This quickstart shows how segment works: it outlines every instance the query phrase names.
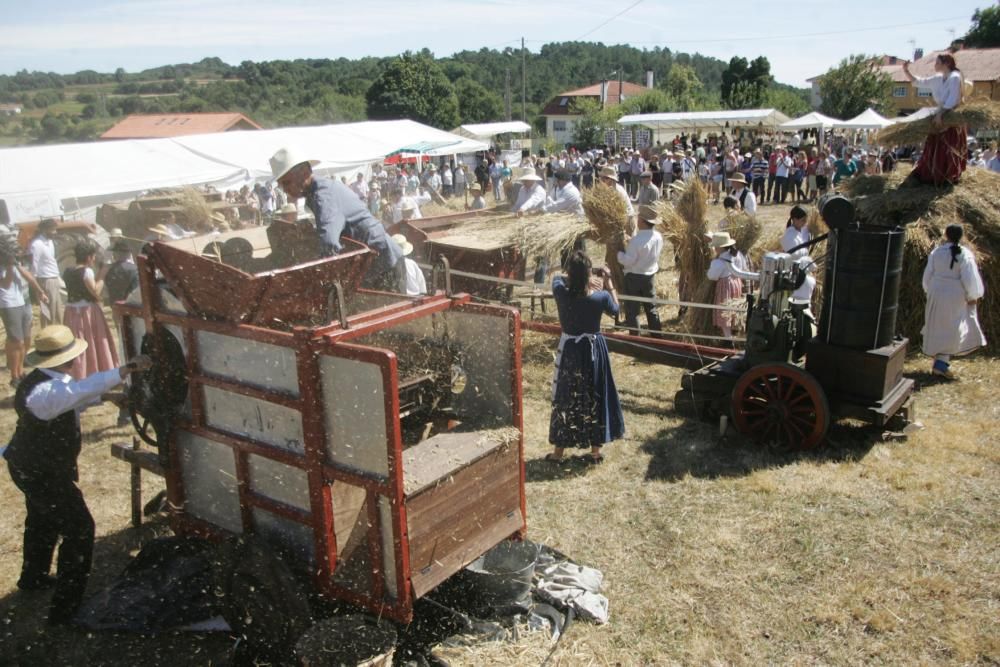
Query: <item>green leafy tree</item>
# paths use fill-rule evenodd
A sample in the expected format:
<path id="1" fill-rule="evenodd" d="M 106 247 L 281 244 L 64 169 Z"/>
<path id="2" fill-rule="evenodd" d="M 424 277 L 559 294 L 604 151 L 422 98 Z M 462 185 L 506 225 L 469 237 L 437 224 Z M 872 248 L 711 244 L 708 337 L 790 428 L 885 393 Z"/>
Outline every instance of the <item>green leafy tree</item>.
<path id="1" fill-rule="evenodd" d="M 777 109 L 792 118 L 801 116 L 810 112 L 809 92 L 805 89 L 796 89 L 789 87 L 783 87 L 773 86 L 767 90 L 764 103 L 765 107 Z"/>
<path id="2" fill-rule="evenodd" d="M 61 138 L 65 133 L 67 129 L 67 121 L 61 116 L 48 113 L 40 120 L 40 138 L 47 141 L 55 140 Z"/>
<path id="3" fill-rule="evenodd" d="M 770 65 L 768 59 L 762 56 L 748 62 L 745 58 L 737 56 L 731 59 L 727 68 L 722 74 L 721 91 L 722 104 L 731 109 L 739 109 L 754 108 L 762 106 L 766 96 L 766 92 L 773 80 L 770 71 Z"/>
<path id="4" fill-rule="evenodd" d="M 1000 6 L 995 5 L 982 9 L 977 9 L 972 16 L 972 26 L 964 38 L 965 46 L 976 48 L 989 48 L 1000 47 Z"/>
<path id="5" fill-rule="evenodd" d="M 694 68 L 688 65 L 674 64 L 668 72 L 663 88 L 670 97 L 672 110 L 681 111 L 687 111 L 691 110 L 699 105 L 699 99 L 702 95 L 704 87 Z"/>
<path id="6" fill-rule="evenodd" d="M 115 70 L 114 74 L 114 78 L 116 82 L 120 83 L 124 83 L 127 79 L 127 74 L 124 68 L 119 67 Z"/>
<path id="7" fill-rule="evenodd" d="M 890 76 L 880 69 L 878 58 L 857 54 L 846 59 L 823 75 L 820 81 L 820 94 L 822 98 L 820 109 L 823 113 L 834 118 L 847 119 L 852 118 L 871 107 L 883 115 L 892 113 L 891 93 L 892 81 Z"/>
<path id="8" fill-rule="evenodd" d="M 604 130 L 615 127 L 615 121 L 621 114 L 614 118 L 610 117 L 606 110 L 601 109 L 600 103 L 596 100 L 588 98 L 577 98 L 572 101 L 570 108 L 571 114 L 576 114 L 580 116 L 574 128 L 573 142 L 578 146 L 590 148 L 604 143 Z"/>
<path id="9" fill-rule="evenodd" d="M 366 98 L 368 116 L 373 119 L 389 119 L 408 118 L 440 128 L 449 129 L 458 125 L 459 105 L 454 89 L 442 70 L 432 59 L 422 54 L 406 53 L 390 62 L 378 76 L 367 91 Z"/>
<path id="10" fill-rule="evenodd" d="M 500 96 L 490 91 L 470 77 L 461 77 L 453 83 L 459 106 L 460 123 L 473 123 L 503 120 L 505 112 L 503 100 Z"/>

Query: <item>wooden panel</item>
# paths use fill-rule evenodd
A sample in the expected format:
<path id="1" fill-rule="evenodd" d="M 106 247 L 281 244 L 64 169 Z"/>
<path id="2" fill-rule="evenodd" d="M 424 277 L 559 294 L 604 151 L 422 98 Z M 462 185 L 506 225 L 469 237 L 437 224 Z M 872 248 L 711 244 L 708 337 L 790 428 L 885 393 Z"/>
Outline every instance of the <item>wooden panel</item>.
<path id="1" fill-rule="evenodd" d="M 806 370 L 815 376 L 828 394 L 832 396 L 838 395 L 849 400 L 872 403 L 880 401 L 901 381 L 908 340 L 903 339 L 881 348 L 865 351 L 826 344 L 817 337 L 809 342 L 806 359 Z"/>
<path id="2" fill-rule="evenodd" d="M 518 442 L 519 432 L 514 428 L 464 433 L 441 433 L 403 451 L 404 494 L 408 497 L 416 494 L 441 479 L 462 469 L 501 446 L 509 445 Z"/>
<path id="3" fill-rule="evenodd" d="M 435 485 L 406 500 L 412 588 L 416 596 L 422 595 L 472 561 L 488 549 L 522 528 L 523 522 L 520 506 L 520 473 L 517 447 L 510 446 L 496 450 Z"/>

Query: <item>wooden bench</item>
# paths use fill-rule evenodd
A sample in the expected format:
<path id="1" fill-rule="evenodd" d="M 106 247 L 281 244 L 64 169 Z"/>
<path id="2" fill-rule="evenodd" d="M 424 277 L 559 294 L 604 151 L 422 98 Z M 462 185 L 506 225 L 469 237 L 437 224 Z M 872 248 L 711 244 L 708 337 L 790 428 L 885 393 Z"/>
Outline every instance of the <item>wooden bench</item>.
<path id="1" fill-rule="evenodd" d="M 134 437 L 131 444 L 123 443 L 112 443 L 111 448 L 111 453 L 113 457 L 130 464 L 131 468 L 130 484 L 131 496 L 131 519 L 133 527 L 140 528 L 142 521 L 142 484 L 141 475 L 143 470 L 164 478 L 166 471 L 159 461 L 157 452 L 142 449 L 139 438 Z"/>

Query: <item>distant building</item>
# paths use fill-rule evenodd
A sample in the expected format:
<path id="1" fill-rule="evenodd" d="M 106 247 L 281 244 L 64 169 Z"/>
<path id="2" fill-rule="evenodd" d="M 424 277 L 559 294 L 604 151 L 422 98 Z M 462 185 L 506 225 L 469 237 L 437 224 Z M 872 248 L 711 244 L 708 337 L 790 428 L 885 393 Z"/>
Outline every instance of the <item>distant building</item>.
<path id="1" fill-rule="evenodd" d="M 0 115 L 13 116 L 22 113 L 22 105 L 14 103 L 6 104 L 0 104 Z"/>
<path id="2" fill-rule="evenodd" d="M 973 86 L 972 96 L 981 96 L 1000 101 L 1000 48 L 985 49 L 961 49 L 952 53 L 966 81 Z M 880 56 L 879 68 L 891 78 L 891 99 L 896 115 L 906 115 L 933 104 L 930 91 L 913 86 L 907 79 L 903 71 L 903 64 L 908 61 L 892 56 Z M 910 71 L 915 76 L 931 76 L 934 72 L 934 63 L 938 55 L 950 51 L 934 51 L 924 55 L 922 48 L 917 50 L 910 65 Z M 822 101 L 820 90 L 821 75 L 806 80 L 811 84 L 811 101 L 813 108 L 819 108 Z"/>
<path id="3" fill-rule="evenodd" d="M 138 114 L 130 115 L 107 130 L 100 138 L 105 140 L 114 139 L 130 139 L 161 138 L 242 130 L 261 130 L 259 125 L 241 113 L 179 113 L 177 114 Z"/>
<path id="4" fill-rule="evenodd" d="M 624 81 L 620 88 L 617 80 L 597 83 L 580 89 L 560 93 L 547 103 L 541 113 L 546 119 L 546 135 L 560 144 L 572 143 L 575 127 L 581 116 L 573 113 L 571 109 L 575 100 L 588 98 L 609 107 L 619 104 L 625 99 L 638 96 L 652 88 L 652 73 L 647 73 L 647 81 L 648 87 Z"/>

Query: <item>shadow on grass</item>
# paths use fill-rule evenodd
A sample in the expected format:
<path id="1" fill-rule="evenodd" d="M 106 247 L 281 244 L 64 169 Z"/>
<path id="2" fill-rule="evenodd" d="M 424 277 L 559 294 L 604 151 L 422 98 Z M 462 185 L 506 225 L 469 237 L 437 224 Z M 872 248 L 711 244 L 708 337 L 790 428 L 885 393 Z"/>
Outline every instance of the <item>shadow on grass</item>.
<path id="1" fill-rule="evenodd" d="M 645 478 L 649 480 L 678 481 L 689 475 L 694 477 L 707 479 L 745 476 L 757 470 L 784 466 L 801 461 L 830 462 L 850 462 L 862 459 L 881 438 L 881 431 L 870 426 L 843 423 L 831 424 L 826 443 L 813 451 L 779 453 L 759 446 L 730 429 L 725 438 L 719 438 L 716 425 L 689 420 L 678 426 L 662 430 L 641 445 L 640 449 L 651 456 Z"/>
<path id="2" fill-rule="evenodd" d="M 46 623 L 51 591 L 23 592 L 15 590 L 0 600 L 0 663 L 7 665 L 159 665 L 228 664 L 233 642 L 228 633 L 167 632 L 152 636 L 119 632 L 94 632 L 72 627 L 47 628 Z M 134 553 L 150 540 L 170 534 L 165 518 L 157 517 L 137 529 L 126 529 L 100 538 L 95 542 L 92 572 L 88 586 L 88 595 L 94 594 L 113 582 L 122 571 Z M 20 559 L 20 548 L 8 558 Z"/>
<path id="3" fill-rule="evenodd" d="M 914 380 L 916 384 L 915 388 L 917 391 L 939 385 L 945 385 L 958 382 L 960 380 L 951 380 L 940 375 L 936 375 L 929 371 L 919 371 L 917 372 L 907 372 L 906 377 Z"/>
<path id="4" fill-rule="evenodd" d="M 596 466 L 587 462 L 582 455 L 574 455 L 568 450 L 560 462 L 549 461 L 542 458 L 533 459 L 526 461 L 526 478 L 528 482 L 542 482 L 573 478 L 585 475 Z M 578 450 L 589 452 L 589 450 Z"/>

